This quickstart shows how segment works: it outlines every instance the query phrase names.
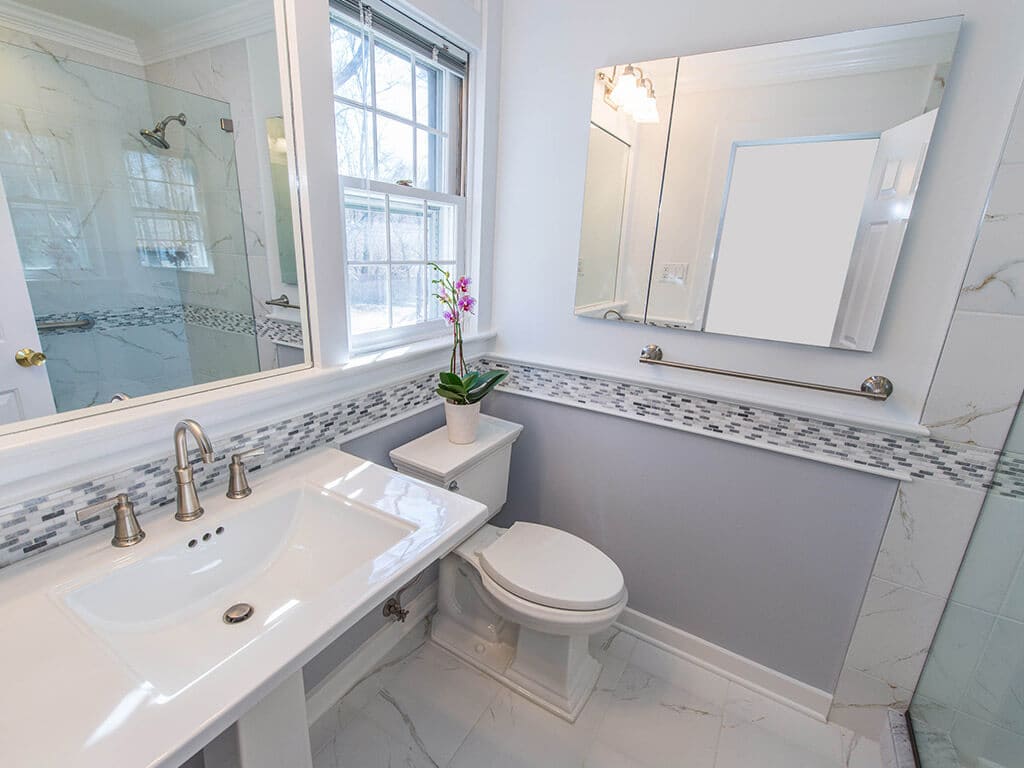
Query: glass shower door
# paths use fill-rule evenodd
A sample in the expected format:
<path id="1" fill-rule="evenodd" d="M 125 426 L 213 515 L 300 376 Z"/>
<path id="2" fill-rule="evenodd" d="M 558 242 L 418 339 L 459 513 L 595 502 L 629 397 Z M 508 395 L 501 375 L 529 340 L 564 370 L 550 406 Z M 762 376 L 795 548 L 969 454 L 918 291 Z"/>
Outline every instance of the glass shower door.
<path id="1" fill-rule="evenodd" d="M 1020 479 L 1024 471 L 1024 417 L 1020 406 L 999 463 L 992 489 L 988 493 L 909 710 L 922 768 L 1024 768 L 1024 499 Z"/>

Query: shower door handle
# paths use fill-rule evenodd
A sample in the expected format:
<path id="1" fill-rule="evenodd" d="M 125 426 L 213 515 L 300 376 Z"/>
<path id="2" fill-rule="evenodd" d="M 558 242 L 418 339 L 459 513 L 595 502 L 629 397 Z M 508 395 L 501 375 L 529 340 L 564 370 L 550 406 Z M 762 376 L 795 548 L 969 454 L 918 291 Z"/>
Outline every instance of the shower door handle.
<path id="1" fill-rule="evenodd" d="M 15 359 L 18 365 L 26 368 L 43 365 L 47 359 L 44 353 L 26 347 L 18 351 L 15 355 Z"/>

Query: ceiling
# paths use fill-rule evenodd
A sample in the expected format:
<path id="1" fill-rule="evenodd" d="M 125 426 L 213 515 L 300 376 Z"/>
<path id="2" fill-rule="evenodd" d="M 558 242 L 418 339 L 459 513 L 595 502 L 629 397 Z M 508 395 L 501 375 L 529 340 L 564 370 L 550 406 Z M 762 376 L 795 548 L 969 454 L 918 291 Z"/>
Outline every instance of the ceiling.
<path id="1" fill-rule="evenodd" d="M 151 36 L 167 27 L 190 21 L 234 4 L 220 0 L 20 0 L 20 4 L 26 7 L 38 9 L 135 40 Z M 247 5 L 271 7 L 272 0 L 246 0 Z"/>

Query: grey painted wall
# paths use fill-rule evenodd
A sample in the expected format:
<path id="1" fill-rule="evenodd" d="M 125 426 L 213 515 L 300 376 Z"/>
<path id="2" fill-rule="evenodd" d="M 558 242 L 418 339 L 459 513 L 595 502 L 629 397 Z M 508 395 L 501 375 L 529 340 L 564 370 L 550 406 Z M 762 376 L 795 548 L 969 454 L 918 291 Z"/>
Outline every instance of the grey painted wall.
<path id="1" fill-rule="evenodd" d="M 486 413 L 523 424 L 525 428 L 514 449 L 508 503 L 495 522 L 534 521 L 565 529 L 597 545 L 618 563 L 626 578 L 630 607 L 825 691 L 834 690 L 895 493 L 896 481 L 656 426 L 499 392 L 485 400 Z"/>

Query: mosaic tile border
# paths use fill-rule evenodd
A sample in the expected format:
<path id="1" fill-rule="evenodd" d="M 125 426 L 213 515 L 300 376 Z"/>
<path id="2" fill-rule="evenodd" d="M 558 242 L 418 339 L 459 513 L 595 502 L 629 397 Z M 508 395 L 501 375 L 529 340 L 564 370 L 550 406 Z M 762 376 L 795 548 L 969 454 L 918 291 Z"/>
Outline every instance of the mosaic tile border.
<path id="1" fill-rule="evenodd" d="M 900 435 L 720 401 L 656 387 L 503 360 L 492 356 L 477 363 L 480 368 L 508 370 L 512 375 L 499 387 L 504 391 L 662 425 L 688 432 L 862 470 L 903 474 L 975 489 L 990 489 L 1002 495 L 1024 497 L 1024 458 L 1009 454 L 997 463 L 999 452 L 941 440 Z M 342 400 L 328 407 L 248 430 L 219 442 L 216 462 L 209 465 L 196 464 L 196 476 L 201 489 L 226 481 L 228 455 L 262 445 L 268 453 L 250 466 L 254 472 L 296 455 L 378 427 L 385 421 L 410 415 L 436 403 L 433 372 Z M 162 455 L 116 473 L 0 508 L 0 568 L 71 541 L 111 523 L 98 519 L 79 525 L 74 520 L 75 510 L 119 492 L 129 491 L 144 515 L 174 501 L 172 457 Z"/>
<path id="2" fill-rule="evenodd" d="M 930 479 L 968 488 L 993 490 L 1002 495 L 1024 496 L 1024 460 L 1014 456 L 999 463 L 999 472 L 994 475 L 1000 451 L 926 437 L 905 436 L 712 399 L 661 388 L 539 366 L 522 364 L 491 357 L 480 361 L 481 368 L 508 370 L 511 374 L 499 388 L 503 391 L 633 418 L 694 433 L 861 470 Z"/>
<path id="3" fill-rule="evenodd" d="M 431 372 L 382 388 L 344 399 L 324 409 L 304 413 L 233 435 L 216 443 L 216 460 L 210 464 L 195 463 L 196 480 L 201 490 L 217 485 L 226 487 L 228 456 L 258 446 L 266 448 L 267 454 L 249 462 L 251 473 L 313 449 L 334 444 L 357 433 L 369 431 L 388 420 L 410 415 L 438 403 L 435 387 L 436 373 Z M 129 492 L 143 516 L 174 501 L 173 456 L 162 455 L 104 477 L 84 482 L 0 508 L 0 568 L 72 541 L 113 523 L 104 516 L 79 525 L 73 516 L 78 509 L 121 492 Z"/>
<path id="4" fill-rule="evenodd" d="M 252 336 L 256 334 L 256 324 L 252 313 L 242 312 L 187 303 L 183 305 L 185 323 L 232 333 L 244 334 Z"/>
<path id="5" fill-rule="evenodd" d="M 45 314 L 34 317 L 37 323 L 69 321 L 85 318 L 91 319 L 93 324 L 84 328 L 55 329 L 42 331 L 43 337 L 58 335 L 77 334 L 129 327 L 137 327 L 183 323 L 233 333 L 258 336 L 274 342 L 301 347 L 304 341 L 301 324 L 268 317 L 254 319 L 251 313 L 187 303 L 162 306 L 143 306 L 120 309 Z"/>
<path id="6" fill-rule="evenodd" d="M 117 328 L 165 325 L 184 322 L 185 314 L 181 304 L 162 306 L 144 306 L 116 309 L 105 309 L 83 312 L 53 313 L 34 316 L 37 323 L 72 321 L 80 319 L 88 319 L 93 321 L 92 325 L 82 328 L 55 329 L 39 331 L 44 339 L 49 336 L 87 333 L 91 331 L 103 331 Z"/>
<path id="7" fill-rule="evenodd" d="M 301 323 L 266 317 L 257 321 L 257 333 L 259 337 L 275 342 L 297 347 L 301 347 L 304 341 Z"/>

